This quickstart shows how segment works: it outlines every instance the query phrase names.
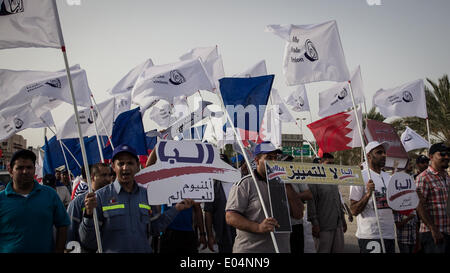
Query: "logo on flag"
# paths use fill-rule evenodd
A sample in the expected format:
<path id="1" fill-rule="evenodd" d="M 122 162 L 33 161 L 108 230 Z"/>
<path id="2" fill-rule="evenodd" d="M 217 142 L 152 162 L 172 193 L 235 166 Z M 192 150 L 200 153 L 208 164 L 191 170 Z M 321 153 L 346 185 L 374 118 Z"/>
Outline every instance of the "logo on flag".
<path id="1" fill-rule="evenodd" d="M 23 0 L 4 0 L 2 4 L 0 6 L 0 16 L 3 15 L 9 15 L 24 12 L 24 9 Z"/>
<path id="2" fill-rule="evenodd" d="M 54 80 L 49 80 L 49 81 L 44 84 L 46 84 L 52 87 L 57 88 L 61 88 L 62 84 L 61 86 L 61 81 L 58 79 L 52 79 Z"/>
<path id="3" fill-rule="evenodd" d="M 305 50 L 306 50 L 305 54 L 304 54 L 306 58 L 312 62 L 316 61 L 320 58 L 318 58 L 318 54 L 316 49 L 314 45 L 311 40 L 307 39 L 305 43 Z"/>
<path id="4" fill-rule="evenodd" d="M 23 125 L 24 122 L 22 122 L 24 121 L 18 118 L 15 118 L 14 121 L 15 127 L 16 129 L 20 129 Z"/>
<path id="5" fill-rule="evenodd" d="M 177 70 L 173 70 L 171 71 L 170 72 L 170 77 L 169 82 L 173 84 L 174 85 L 179 85 L 185 82 L 186 81 L 183 75 Z"/>
<path id="6" fill-rule="evenodd" d="M 339 92 L 338 98 L 339 100 L 343 100 L 348 94 L 348 92 L 346 88 L 344 87 L 340 93 Z"/>
<path id="7" fill-rule="evenodd" d="M 411 102 L 413 101 L 413 97 L 411 93 L 412 92 L 406 91 L 404 91 L 403 94 L 403 101 L 408 102 L 406 103 Z"/>

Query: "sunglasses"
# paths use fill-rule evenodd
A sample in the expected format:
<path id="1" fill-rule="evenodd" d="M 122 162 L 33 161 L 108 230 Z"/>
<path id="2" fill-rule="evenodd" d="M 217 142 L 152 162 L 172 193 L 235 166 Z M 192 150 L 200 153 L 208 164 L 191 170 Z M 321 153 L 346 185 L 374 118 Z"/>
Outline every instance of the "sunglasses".
<path id="1" fill-rule="evenodd" d="M 438 153 L 443 157 L 447 156 L 445 155 L 450 156 L 450 152 L 446 151 L 448 152 L 443 151 Z"/>

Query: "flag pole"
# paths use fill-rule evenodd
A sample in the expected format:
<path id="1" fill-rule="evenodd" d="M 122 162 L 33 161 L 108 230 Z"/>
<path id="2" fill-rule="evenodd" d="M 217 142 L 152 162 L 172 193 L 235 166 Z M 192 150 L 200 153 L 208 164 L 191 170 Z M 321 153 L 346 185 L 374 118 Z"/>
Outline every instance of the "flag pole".
<path id="1" fill-rule="evenodd" d="M 249 171 L 252 177 L 254 183 L 257 190 L 258 197 L 262 207 L 264 214 L 266 218 L 269 218 L 269 215 L 265 206 L 259 187 L 258 188 L 256 177 L 251 166 L 251 164 L 248 158 L 240 136 L 237 132 L 235 127 L 227 110 L 226 110 L 222 96 L 219 89 L 218 96 L 219 96 L 222 108 L 227 117 L 227 119 L 230 124 L 234 134 L 236 137 L 239 146 L 242 152 L 243 157 L 246 162 Z M 279 250 L 277 242 L 273 231 L 270 232 L 271 237 L 275 250 L 276 253 L 279 253 Z"/>
<path id="2" fill-rule="evenodd" d="M 431 145 L 430 136 L 430 131 L 429 120 L 428 115 L 426 119 L 427 132 L 428 142 L 429 144 L 428 149 L 429 149 Z"/>
<path id="3" fill-rule="evenodd" d="M 308 139 L 304 138 L 302 139 L 305 140 L 309 145 L 313 151 L 316 157 L 318 157 L 318 155 L 315 148 Z M 298 125 L 296 126 L 300 128 L 302 136 L 303 138 L 303 131 L 301 127 L 300 127 L 296 121 L 295 120 L 295 124 Z"/>
<path id="4" fill-rule="evenodd" d="M 97 111 L 99 114 L 101 123 L 102 123 L 103 128 L 105 131 L 105 133 L 108 137 L 109 138 L 112 150 L 114 150 L 114 146 L 111 140 L 111 136 L 108 135 L 108 132 L 105 125 L 104 120 L 102 116 L 101 111 L 100 111 L 93 95 L 92 93 L 91 96 L 91 97 L 94 104 L 97 109 Z M 116 99 L 114 96 L 114 110 L 116 106 Z M 97 131 L 97 128 L 96 129 Z"/>
<path id="5" fill-rule="evenodd" d="M 361 140 L 361 149 L 364 151 L 365 147 L 364 140 L 362 132 L 362 128 L 359 119 L 355 101 L 353 94 L 351 83 L 350 79 L 348 82 L 349 85 L 350 93 L 353 105 L 353 111 L 354 109 L 357 124 L 359 133 Z M 373 201 L 374 209 L 378 227 L 379 231 L 381 244 L 382 248 L 382 253 L 386 253 L 385 246 L 382 234 L 380 222 L 378 212 L 375 195 L 374 191 L 372 191 L 372 195 L 371 197 Z M 370 181 L 372 179 L 370 170 L 370 166 L 368 165 L 368 177 Z M 368 163 L 367 153 L 363 152 L 365 160 Z"/>
<path id="6" fill-rule="evenodd" d="M 90 108 L 90 109 L 94 122 L 96 132 L 96 136 L 97 144 L 101 160 L 102 163 L 105 163 L 102 147 L 100 142 L 100 138 L 99 136 L 97 124 L 95 114 L 93 107 L 92 105 Z"/>
<path id="7" fill-rule="evenodd" d="M 58 29 L 61 47 L 61 51 L 62 51 L 69 84 L 74 110 L 76 121 L 79 137 L 84 166 L 86 166 L 85 170 L 88 183 L 88 190 L 90 194 L 92 191 L 92 185 L 89 168 L 88 167 L 88 162 L 83 136 L 81 129 L 76 100 L 71 76 L 70 71 L 63 35 L 57 7 L 56 0 L 52 1 L 54 8 L 55 15 L 57 28 Z M 98 250 L 99 254 L 103 252 L 102 247 L 99 229 L 97 214 L 97 210 L 95 208 L 93 211 L 93 218 L 96 237 Z"/>

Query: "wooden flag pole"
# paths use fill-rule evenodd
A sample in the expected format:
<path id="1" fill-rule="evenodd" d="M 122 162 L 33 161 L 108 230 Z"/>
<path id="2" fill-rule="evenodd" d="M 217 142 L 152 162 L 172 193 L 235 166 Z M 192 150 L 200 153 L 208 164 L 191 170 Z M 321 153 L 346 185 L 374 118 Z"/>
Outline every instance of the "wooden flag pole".
<path id="1" fill-rule="evenodd" d="M 364 137 L 363 139 L 362 128 L 359 119 L 355 101 L 354 98 L 350 79 L 348 82 L 354 111 L 358 128 L 359 133 L 361 140 L 361 147 L 363 151 L 365 150 Z M 372 191 L 372 195 L 371 197 L 373 201 L 373 204 L 376 218 L 379 231 L 381 244 L 382 248 L 382 253 L 386 253 L 385 246 L 382 234 L 380 222 L 378 212 L 375 195 L 374 191 Z M 372 180 L 371 176 L 370 167 L 368 162 L 367 153 L 363 152 L 366 163 L 367 161 L 368 167 L 368 176 L 369 180 Z"/>
<path id="2" fill-rule="evenodd" d="M 266 218 L 270 218 L 267 210 L 265 206 L 263 198 L 257 183 L 256 177 L 251 166 L 251 163 L 248 158 L 240 136 L 237 132 L 235 127 L 228 112 L 225 107 L 223 99 L 221 93 L 219 92 L 221 91 L 217 92 L 220 99 L 222 108 L 227 117 L 227 119 L 230 124 L 234 134 L 236 137 L 239 146 L 242 152 L 243 157 L 246 162 L 249 171 L 252 177 L 254 183 L 257 190 L 258 197 L 262 207 L 264 214 Z M 271 237 L 275 250 L 276 253 L 279 253 L 279 250 L 277 242 L 273 231 L 270 232 Z"/>
<path id="3" fill-rule="evenodd" d="M 71 95 L 76 121 L 79 137 L 81 150 L 83 159 L 83 163 L 85 167 L 86 175 L 88 182 L 88 190 L 90 194 L 92 191 L 92 185 L 87 157 L 83 136 L 81 129 L 76 100 L 71 76 L 70 71 L 70 67 L 68 61 L 66 50 L 61 27 L 56 1 L 52 1 L 54 8 L 55 15 L 56 19 L 57 28 L 58 28 L 61 47 L 61 51 L 62 51 L 69 84 Z M 99 253 L 103 253 L 100 234 L 97 213 L 97 209 L 93 209 L 93 215 L 94 225 L 97 243 L 98 251 Z"/>

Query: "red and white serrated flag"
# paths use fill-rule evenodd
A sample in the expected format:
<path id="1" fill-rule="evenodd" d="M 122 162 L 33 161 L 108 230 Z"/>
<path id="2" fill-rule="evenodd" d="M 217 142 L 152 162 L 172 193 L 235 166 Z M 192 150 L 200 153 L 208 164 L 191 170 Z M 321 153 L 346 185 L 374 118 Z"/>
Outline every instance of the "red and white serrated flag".
<path id="1" fill-rule="evenodd" d="M 268 25 L 265 30 L 286 39 L 286 43 L 284 55 L 283 72 L 286 78 L 287 85 L 291 86 L 295 85 L 321 81 L 338 81 L 336 82 L 348 81 L 350 77 L 343 50 L 336 21 L 335 20 L 318 24 L 308 25 Z"/>
<path id="2" fill-rule="evenodd" d="M 42 155 L 40 151 L 38 151 L 38 161 L 36 165 L 35 175 L 35 179 L 41 184 L 42 184 L 43 172 L 43 159 Z"/>
<path id="3" fill-rule="evenodd" d="M 0 3 L 0 49 L 28 47 L 41 47 L 60 48 L 62 44 L 60 37 L 59 25 L 59 19 L 57 13 L 55 0 L 2 0 Z"/>
<path id="4" fill-rule="evenodd" d="M 312 132 L 320 149 L 323 153 L 339 151 L 345 150 L 357 147 L 361 147 L 361 143 L 354 111 L 352 110 L 347 112 L 343 112 L 323 118 L 307 125 Z M 362 121 L 361 109 L 359 109 L 358 114 L 360 122 Z"/>

